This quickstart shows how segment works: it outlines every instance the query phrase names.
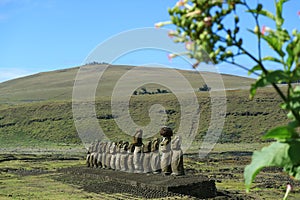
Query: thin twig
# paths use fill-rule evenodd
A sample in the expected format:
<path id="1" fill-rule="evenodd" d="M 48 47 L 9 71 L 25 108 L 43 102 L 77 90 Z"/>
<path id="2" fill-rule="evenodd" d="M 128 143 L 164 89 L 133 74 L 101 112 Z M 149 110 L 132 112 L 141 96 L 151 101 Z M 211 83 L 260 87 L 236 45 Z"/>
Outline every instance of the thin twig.
<path id="1" fill-rule="evenodd" d="M 236 66 L 247 71 L 250 71 L 250 69 L 246 67 L 235 62 L 229 61 L 228 60 L 224 60 L 224 62 L 235 65 Z M 260 76 L 260 74 L 256 72 L 254 72 L 252 73 L 258 76 Z"/>

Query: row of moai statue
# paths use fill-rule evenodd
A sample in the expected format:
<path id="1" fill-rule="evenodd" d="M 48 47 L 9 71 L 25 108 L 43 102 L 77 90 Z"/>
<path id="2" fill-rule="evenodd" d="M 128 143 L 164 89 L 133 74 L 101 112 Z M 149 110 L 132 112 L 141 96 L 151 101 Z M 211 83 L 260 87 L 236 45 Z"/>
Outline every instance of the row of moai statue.
<path id="1" fill-rule="evenodd" d="M 110 169 L 133 173 L 150 173 L 157 174 L 162 173 L 165 175 L 176 175 L 174 176 L 184 175 L 183 157 L 183 153 L 181 149 L 181 138 L 176 135 L 172 141 L 173 131 L 168 127 L 163 127 L 160 131 L 161 139 L 155 138 L 151 141 L 147 141 L 144 145 L 142 139 L 143 131 L 139 129 L 133 137 L 133 141 L 132 143 L 121 141 L 116 143 L 114 142 L 94 142 L 89 148 L 86 161 L 88 167 L 96 167 L 106 169 Z"/>

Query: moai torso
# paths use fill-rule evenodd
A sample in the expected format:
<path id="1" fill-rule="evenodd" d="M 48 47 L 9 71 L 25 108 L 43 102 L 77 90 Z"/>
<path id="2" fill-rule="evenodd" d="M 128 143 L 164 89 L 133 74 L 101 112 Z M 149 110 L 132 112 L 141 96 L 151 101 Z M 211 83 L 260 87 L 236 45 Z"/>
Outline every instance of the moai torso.
<path id="1" fill-rule="evenodd" d="M 135 146 L 134 153 L 133 152 L 133 157 L 134 169 L 135 173 L 143 173 L 143 146 Z"/>
<path id="2" fill-rule="evenodd" d="M 121 141 L 117 144 L 116 149 L 116 157 L 115 166 L 116 170 L 121 170 L 120 162 L 121 158 L 121 152 L 120 154 L 122 146 L 123 142 L 124 141 Z"/>
<path id="3" fill-rule="evenodd" d="M 87 148 L 86 162 L 86 166 L 89 167 L 92 165 L 91 160 L 91 154 L 93 150 L 93 143 L 91 143 Z"/>
<path id="4" fill-rule="evenodd" d="M 97 163 L 98 167 L 102 168 L 103 167 L 102 162 L 102 152 L 103 148 L 102 150 L 103 144 L 103 142 L 100 142 L 98 149 L 97 156 Z"/>
<path id="5" fill-rule="evenodd" d="M 144 173 L 150 173 L 152 171 L 151 166 L 151 146 L 152 142 L 150 141 L 149 141 L 145 144 L 143 152 L 143 169 Z"/>
<path id="6" fill-rule="evenodd" d="M 162 172 L 166 175 L 170 175 L 172 171 L 171 170 L 171 157 L 172 155 L 170 143 L 171 142 L 171 138 L 169 137 L 163 137 L 163 139 L 161 143 L 160 142 L 161 159 L 161 166 Z"/>
<path id="7" fill-rule="evenodd" d="M 133 158 L 133 154 L 135 147 L 132 143 L 129 147 L 128 151 L 128 155 L 127 166 L 128 167 L 127 172 L 132 173 L 134 172 L 134 167 Z"/>
<path id="8" fill-rule="evenodd" d="M 96 142 L 91 143 L 90 147 L 88 149 L 88 154 L 86 159 L 87 163 L 87 166 L 90 167 L 94 167 L 96 163 L 96 159 L 97 155 L 96 154 L 97 146 L 98 142 L 94 141 Z"/>
<path id="9" fill-rule="evenodd" d="M 167 127 L 163 127 L 160 131 L 160 135 L 163 137 L 161 142 L 160 145 L 160 150 L 162 154 L 161 159 L 161 167 L 162 171 L 165 175 L 169 175 L 172 173 L 171 168 L 171 154 L 172 154 L 170 145 L 171 141 L 171 137 L 173 136 L 173 132 L 171 128 Z"/>
<path id="10" fill-rule="evenodd" d="M 171 146 L 172 148 L 172 160 L 171 165 L 172 171 L 172 175 L 178 176 L 180 175 L 184 175 L 183 157 L 183 153 L 181 149 L 181 138 L 178 136 L 176 136 L 172 142 Z"/>
<path id="11" fill-rule="evenodd" d="M 150 161 L 152 172 L 155 174 L 157 174 L 161 172 L 160 160 L 159 149 L 159 139 L 155 138 L 154 139 L 152 142 L 151 149 L 151 156 Z"/>
<path id="12" fill-rule="evenodd" d="M 100 142 L 98 140 L 95 145 L 95 152 L 98 152 L 100 147 L 99 144 L 100 146 Z"/>
<path id="13" fill-rule="evenodd" d="M 133 144 L 135 148 L 134 149 L 133 158 L 134 168 L 134 172 L 137 173 L 142 173 L 143 171 L 143 146 L 142 139 L 143 131 L 141 130 L 137 130 L 137 131 L 133 137 Z"/>
<path id="14" fill-rule="evenodd" d="M 120 151 L 120 167 L 121 169 L 119 170 L 123 171 L 127 171 L 128 169 L 128 163 L 127 165 L 128 161 L 127 163 L 128 159 L 128 154 L 127 150 L 128 151 L 129 144 L 130 143 L 126 142 L 122 144 Z"/>
<path id="15" fill-rule="evenodd" d="M 106 152 L 107 142 L 105 142 L 102 147 L 102 154 L 101 152 L 102 156 L 102 168 L 106 168 Z"/>
<path id="16" fill-rule="evenodd" d="M 111 159 L 110 160 L 110 166 L 112 169 L 116 169 L 116 144 L 114 143 L 113 142 L 110 148 Z"/>
<path id="17" fill-rule="evenodd" d="M 111 156 L 110 149 L 113 143 L 111 142 L 109 142 L 106 147 L 106 163 L 105 161 L 106 165 L 106 168 L 111 169 L 110 163 L 111 159 Z"/>

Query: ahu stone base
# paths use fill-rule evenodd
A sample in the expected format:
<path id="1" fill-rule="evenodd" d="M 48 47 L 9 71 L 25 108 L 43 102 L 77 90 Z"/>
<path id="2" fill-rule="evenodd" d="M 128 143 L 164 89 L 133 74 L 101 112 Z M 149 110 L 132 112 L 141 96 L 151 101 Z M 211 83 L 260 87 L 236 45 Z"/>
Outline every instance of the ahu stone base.
<path id="1" fill-rule="evenodd" d="M 164 176 L 160 174 L 142 174 L 128 173 L 124 172 L 105 169 L 79 167 L 75 171 L 74 168 L 72 170 L 64 169 L 63 173 L 73 176 L 82 176 L 80 178 L 91 179 L 99 183 L 99 187 L 101 184 L 101 182 L 105 182 L 118 183 L 122 185 L 128 186 L 128 191 L 130 187 L 131 188 L 141 191 L 147 192 L 148 191 L 152 193 L 156 191 L 159 193 L 170 194 L 176 194 L 187 195 L 202 199 L 203 198 L 212 198 L 217 196 L 217 190 L 214 181 L 209 179 L 206 175 L 195 175 L 173 176 Z M 113 187 L 116 187 L 115 183 Z"/>

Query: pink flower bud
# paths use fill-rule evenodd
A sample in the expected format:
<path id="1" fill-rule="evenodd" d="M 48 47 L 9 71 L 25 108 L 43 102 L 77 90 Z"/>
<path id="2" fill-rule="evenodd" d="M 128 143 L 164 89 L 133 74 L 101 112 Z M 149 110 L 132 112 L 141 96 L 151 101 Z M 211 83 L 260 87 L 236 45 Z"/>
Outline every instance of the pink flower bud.
<path id="1" fill-rule="evenodd" d="M 300 15 L 300 11 L 299 10 L 297 14 L 298 14 L 299 17 Z"/>
<path id="2" fill-rule="evenodd" d="M 155 24 L 155 28 L 159 28 L 163 26 L 164 24 L 161 22 L 159 22 Z"/>
<path id="3" fill-rule="evenodd" d="M 287 198 L 289 194 L 292 190 L 292 185 L 291 184 L 287 184 L 287 187 L 285 195 L 283 198 L 283 200 L 287 200 Z"/>
<path id="4" fill-rule="evenodd" d="M 172 38 L 176 35 L 176 31 L 171 30 L 168 32 L 168 36 L 171 38 Z"/>
<path id="5" fill-rule="evenodd" d="M 263 35 L 267 32 L 270 32 L 271 30 L 271 28 L 264 25 L 262 28 L 261 34 Z"/>
<path id="6" fill-rule="evenodd" d="M 171 63 L 172 59 L 176 57 L 178 55 L 174 54 L 170 53 L 172 54 L 168 54 L 168 58 Z"/>
<path id="7" fill-rule="evenodd" d="M 207 26 L 211 26 L 212 22 L 212 18 L 210 17 L 205 17 L 204 20 L 205 25 Z"/>
<path id="8" fill-rule="evenodd" d="M 166 25 L 171 24 L 173 23 L 170 21 L 166 21 L 164 22 L 159 22 L 155 24 L 155 28 L 159 28 Z"/>
<path id="9" fill-rule="evenodd" d="M 184 0 L 179 0 L 176 4 L 175 6 L 178 7 L 184 6 L 185 4 Z"/>
<path id="10" fill-rule="evenodd" d="M 201 10 L 195 10 L 195 11 L 187 13 L 186 16 L 189 17 L 193 17 L 201 14 Z"/>
<path id="11" fill-rule="evenodd" d="M 185 48 L 190 51 L 193 49 L 193 42 L 190 41 L 185 43 Z"/>

